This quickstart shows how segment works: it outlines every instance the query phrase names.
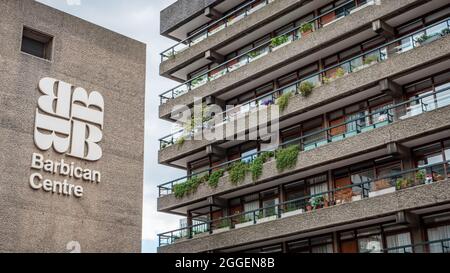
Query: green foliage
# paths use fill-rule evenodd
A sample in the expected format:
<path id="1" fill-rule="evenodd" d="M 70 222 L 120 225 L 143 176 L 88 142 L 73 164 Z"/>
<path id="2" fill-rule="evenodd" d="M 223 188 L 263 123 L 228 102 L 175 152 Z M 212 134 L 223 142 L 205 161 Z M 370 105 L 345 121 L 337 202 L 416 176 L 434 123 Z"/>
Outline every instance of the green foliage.
<path id="1" fill-rule="evenodd" d="M 219 224 L 218 227 L 219 229 L 226 228 L 231 226 L 230 221 L 229 219 L 222 219 Z"/>
<path id="2" fill-rule="evenodd" d="M 277 168 L 279 172 L 282 172 L 287 169 L 290 169 L 296 166 L 298 160 L 298 156 L 300 149 L 299 145 L 293 145 L 289 147 L 284 149 L 278 150 L 276 153 L 276 162 Z"/>
<path id="3" fill-rule="evenodd" d="M 314 196 L 316 197 L 312 197 L 309 202 L 312 207 L 316 209 L 321 207 L 323 206 L 325 202 L 325 198 L 322 196 Z"/>
<path id="4" fill-rule="evenodd" d="M 277 99 L 276 103 L 279 107 L 281 111 L 284 111 L 287 107 L 289 104 L 290 99 L 292 96 L 293 95 L 292 92 L 288 92 L 282 95 Z"/>
<path id="5" fill-rule="evenodd" d="M 313 24 L 311 23 L 305 23 L 301 25 L 300 29 L 302 33 L 305 33 L 311 31 L 313 28 Z"/>
<path id="6" fill-rule="evenodd" d="M 426 178 L 426 172 L 425 170 L 421 170 L 417 172 L 416 175 L 416 179 L 419 181 L 424 181 Z"/>
<path id="7" fill-rule="evenodd" d="M 176 144 L 180 149 L 184 144 L 186 140 L 184 136 L 182 138 L 181 136 L 178 140 L 177 138 Z"/>
<path id="8" fill-rule="evenodd" d="M 252 174 L 252 178 L 254 182 L 255 181 L 257 180 L 261 177 L 263 170 L 263 164 L 267 162 L 270 158 L 274 156 L 274 153 L 272 152 L 264 152 L 253 161 L 249 166 L 249 170 Z"/>
<path id="9" fill-rule="evenodd" d="M 344 69 L 340 67 L 340 69 L 339 67 L 336 71 L 336 75 L 335 73 L 336 78 L 340 78 L 344 76 L 345 76 L 346 71 L 344 70 L 346 69 Z"/>
<path id="10" fill-rule="evenodd" d="M 259 56 L 261 53 L 259 50 L 255 50 L 251 52 L 250 51 L 249 55 L 251 58 L 255 58 Z"/>
<path id="11" fill-rule="evenodd" d="M 299 93 L 304 97 L 308 97 L 312 92 L 315 87 L 316 86 L 312 83 L 308 81 L 305 81 L 301 83 L 299 87 Z"/>
<path id="12" fill-rule="evenodd" d="M 230 182 L 235 185 L 236 185 L 240 182 L 242 182 L 245 180 L 246 174 L 249 168 L 248 164 L 240 161 L 235 163 L 230 167 L 229 172 L 229 174 Z"/>
<path id="13" fill-rule="evenodd" d="M 417 38 L 416 41 L 417 42 L 420 44 L 421 44 L 425 42 L 429 39 L 431 38 L 431 37 L 425 34 L 423 34 L 423 35 Z"/>
<path id="14" fill-rule="evenodd" d="M 399 190 L 407 188 L 413 185 L 413 181 L 410 179 L 402 178 L 398 178 L 396 182 L 396 186 L 397 190 Z"/>
<path id="15" fill-rule="evenodd" d="M 272 47 L 276 47 L 288 42 L 289 41 L 289 37 L 286 35 L 280 35 L 282 36 L 278 36 L 271 39 L 271 45 Z"/>
<path id="16" fill-rule="evenodd" d="M 176 198 L 182 198 L 185 196 L 195 192 L 201 184 L 206 183 L 204 182 L 208 181 L 209 177 L 208 175 L 203 175 L 205 176 L 197 177 L 199 176 L 194 176 L 187 180 L 186 182 L 174 185 L 173 190 L 174 194 Z"/>
<path id="17" fill-rule="evenodd" d="M 215 171 L 209 176 L 208 185 L 213 188 L 216 188 L 218 185 L 219 180 L 224 174 L 224 170 L 219 170 Z"/>
<path id="18" fill-rule="evenodd" d="M 378 57 L 374 55 L 370 55 L 372 56 L 367 56 L 364 61 L 364 63 L 363 61 L 364 65 L 369 65 L 373 63 L 374 62 L 378 61 Z"/>
<path id="19" fill-rule="evenodd" d="M 449 35 L 450 33 L 450 29 L 448 28 L 446 28 L 442 30 L 441 35 L 444 36 Z"/>

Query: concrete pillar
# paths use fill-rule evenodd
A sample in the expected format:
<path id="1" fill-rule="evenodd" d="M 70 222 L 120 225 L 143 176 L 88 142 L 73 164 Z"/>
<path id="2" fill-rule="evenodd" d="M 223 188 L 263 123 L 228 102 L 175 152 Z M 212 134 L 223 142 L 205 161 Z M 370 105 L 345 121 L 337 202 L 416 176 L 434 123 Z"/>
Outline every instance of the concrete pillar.
<path id="1" fill-rule="evenodd" d="M 205 58 L 208 60 L 218 64 L 222 64 L 224 62 L 225 58 L 224 56 L 218 53 L 217 52 L 212 50 L 209 50 L 205 52 Z"/>
<path id="2" fill-rule="evenodd" d="M 383 36 L 388 39 L 392 39 L 395 38 L 395 29 L 389 25 L 385 22 L 381 20 L 377 20 L 373 22 L 372 23 L 372 28 L 374 32 Z"/>
<path id="3" fill-rule="evenodd" d="M 209 18 L 215 20 L 217 20 L 223 17 L 223 13 L 217 10 L 212 7 L 207 7 L 206 9 L 205 7 L 204 15 Z"/>

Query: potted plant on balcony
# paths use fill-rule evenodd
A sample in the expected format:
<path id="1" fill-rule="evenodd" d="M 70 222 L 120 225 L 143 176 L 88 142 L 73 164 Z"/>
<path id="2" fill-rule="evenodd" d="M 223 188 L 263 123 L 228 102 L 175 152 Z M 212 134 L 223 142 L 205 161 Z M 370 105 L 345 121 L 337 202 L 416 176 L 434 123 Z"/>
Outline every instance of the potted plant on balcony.
<path id="1" fill-rule="evenodd" d="M 251 60 L 249 61 L 254 61 L 258 59 L 263 56 L 262 52 L 259 50 L 256 50 L 252 51 L 248 54 Z"/>
<path id="2" fill-rule="evenodd" d="M 307 35 L 313 32 L 313 23 L 309 22 L 310 23 L 303 23 L 300 28 L 301 33 L 303 34 L 301 35 Z"/>
<path id="3" fill-rule="evenodd" d="M 347 72 L 346 71 L 346 70 L 341 67 L 339 67 L 336 71 L 335 76 L 336 80 L 337 78 L 341 78 L 345 76 Z"/>
<path id="4" fill-rule="evenodd" d="M 254 220 L 250 217 L 249 216 L 241 215 L 238 219 L 236 224 L 235 225 L 235 229 L 237 229 L 253 225 L 254 224 Z"/>
<path id="5" fill-rule="evenodd" d="M 283 94 L 277 99 L 276 103 L 279 107 L 281 112 L 282 112 L 286 109 L 289 104 L 290 99 L 293 95 L 293 93 L 292 92 L 288 92 Z"/>
<path id="6" fill-rule="evenodd" d="M 281 215 L 282 218 L 284 218 L 296 215 L 302 214 L 306 211 L 295 204 L 293 203 L 289 203 L 288 205 L 287 203 L 285 210 L 284 208 L 284 211 Z"/>
<path id="7" fill-rule="evenodd" d="M 310 199 L 307 203 L 306 208 L 308 212 L 312 211 L 313 209 L 313 207 L 311 203 L 311 201 Z"/>
<path id="8" fill-rule="evenodd" d="M 231 230 L 230 219 L 222 219 L 219 224 L 217 229 L 213 229 L 213 234 L 216 234 L 225 232 Z"/>
<path id="9" fill-rule="evenodd" d="M 322 196 L 315 196 L 310 199 L 310 203 L 314 210 L 315 209 L 319 209 L 323 208 L 324 204 L 324 197 Z"/>
<path id="10" fill-rule="evenodd" d="M 299 85 L 299 89 L 298 92 L 304 97 L 308 97 L 312 92 L 315 87 L 316 86 L 312 83 L 308 81 L 304 81 Z"/>
<path id="11" fill-rule="evenodd" d="M 450 34 L 450 29 L 448 28 L 446 28 L 441 31 L 441 36 L 446 36 Z"/>
<path id="12" fill-rule="evenodd" d="M 421 170 L 417 172 L 415 176 L 416 179 L 416 183 L 420 185 L 423 184 L 425 184 L 427 176 L 426 177 L 426 172 L 425 170 Z"/>
<path id="13" fill-rule="evenodd" d="M 289 37 L 286 35 L 280 35 L 282 36 L 278 36 L 271 39 L 271 43 L 272 51 L 275 51 L 280 48 L 284 46 L 289 42 L 290 42 Z"/>
<path id="14" fill-rule="evenodd" d="M 363 65 L 362 67 L 357 70 L 359 70 L 370 67 L 371 66 L 377 63 L 378 63 L 378 57 L 374 55 L 369 56 L 365 57 L 364 62 L 363 60 Z"/>
<path id="15" fill-rule="evenodd" d="M 266 209 L 265 210 L 263 214 L 261 214 L 257 215 L 257 221 L 256 221 L 258 224 L 263 223 L 270 221 L 276 220 L 278 216 L 277 215 L 277 209 L 274 207 Z"/>

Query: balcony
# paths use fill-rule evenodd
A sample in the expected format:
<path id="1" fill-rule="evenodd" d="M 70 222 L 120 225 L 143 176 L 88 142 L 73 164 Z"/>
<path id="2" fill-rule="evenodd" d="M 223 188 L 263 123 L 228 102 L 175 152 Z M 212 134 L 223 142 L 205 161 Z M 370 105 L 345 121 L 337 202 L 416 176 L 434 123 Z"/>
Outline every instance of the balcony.
<path id="1" fill-rule="evenodd" d="M 262 151 L 248 157 L 226 162 L 204 172 L 181 178 L 159 186 L 160 197 L 158 201 L 158 210 L 163 211 L 174 211 L 187 205 L 197 203 L 200 207 L 208 197 L 234 192 L 265 183 L 272 184 L 277 183 L 277 179 L 287 179 L 291 176 L 296 176 L 308 170 L 338 163 L 339 161 L 350 160 L 359 161 L 363 155 L 369 155 L 374 153 L 379 157 L 387 154 L 386 143 L 417 143 L 419 136 L 427 136 L 422 141 L 428 141 L 443 134 L 447 133 L 450 126 L 446 117 L 450 112 L 449 87 L 390 107 L 363 117 L 340 124 L 281 144 L 284 149 L 278 149 L 270 151 Z M 233 180 L 233 173 L 249 164 L 251 167 L 258 157 L 264 157 L 261 163 L 261 171 L 254 179 L 245 172 L 241 173 L 241 180 Z M 280 169 L 277 155 L 286 153 L 295 155 L 289 160 L 293 164 Z M 362 127 L 358 125 L 359 120 L 372 117 L 373 122 Z M 332 133 L 333 129 L 344 126 L 347 130 L 340 134 Z"/>
<path id="2" fill-rule="evenodd" d="M 403 4 L 399 7 L 390 5 L 369 6 L 344 18 L 333 23 L 331 27 L 324 27 L 308 34 L 306 39 L 294 40 L 286 43 L 286 45 L 259 58 L 243 66 L 235 59 L 230 73 L 225 71 L 225 64 L 209 71 L 213 74 L 205 73 L 186 83 L 169 91 L 161 96 L 160 117 L 168 120 L 175 105 L 192 105 L 194 97 L 204 97 L 213 96 L 225 100 L 230 99 L 235 94 L 255 88 L 263 82 L 282 76 L 288 71 L 302 67 L 327 55 L 376 36 L 375 32 L 371 28 L 372 22 L 382 17 L 395 17 L 392 22 L 399 24 L 413 16 L 411 12 L 405 12 L 405 16 L 400 16 L 392 11 L 396 9 L 414 9 L 410 6 L 419 4 L 419 2 L 413 1 Z M 436 6 L 425 6 L 427 10 Z M 239 68 L 234 70 L 236 64 Z M 213 81 L 209 79 L 212 74 Z M 215 80 L 218 76 L 221 80 Z M 396 5 L 401 3 L 395 1 Z M 417 6 L 414 11 L 418 10 Z M 438 2 L 433 4 L 443 3 Z"/>
<path id="3" fill-rule="evenodd" d="M 196 31 L 188 37 L 166 50 L 160 53 L 162 62 L 172 59 L 178 54 L 206 39 L 223 30 L 231 26 L 264 7 L 275 1 L 276 0 L 252 0 L 229 14 L 213 22 L 208 24 L 204 27 Z"/>
<path id="4" fill-rule="evenodd" d="M 159 234 L 160 252 L 178 251 L 185 252 L 198 252 L 224 248 L 265 240 L 272 238 L 310 232 L 315 230 L 341 226 L 357 221 L 362 222 L 382 216 L 391 215 L 401 211 L 407 211 L 419 210 L 426 207 L 444 205 L 450 201 L 449 181 L 430 178 L 423 175 L 426 169 L 436 167 L 438 164 L 405 171 L 361 183 L 335 189 L 315 195 L 308 196 L 259 209 L 236 214 L 212 221 L 208 220 L 203 223 L 181 229 Z M 356 197 L 353 193 L 355 188 L 359 189 L 360 195 Z M 386 251 L 393 251 L 393 249 L 386 249 Z M 445 162 L 438 165 L 449 164 Z"/>
<path id="5" fill-rule="evenodd" d="M 318 110 L 325 100 L 329 102 L 352 94 L 355 89 L 377 83 L 383 79 L 396 77 L 409 71 L 412 75 L 419 73 L 417 68 L 421 65 L 445 60 L 448 53 L 449 38 L 444 35 L 433 37 L 421 44 L 415 41 L 419 37 L 445 23 L 447 27 L 439 31 L 443 32 L 448 26 L 448 21 L 444 20 L 383 45 L 375 49 L 326 69 L 295 82 L 288 86 L 272 91 L 235 108 L 223 113 L 225 124 L 237 114 L 241 115 L 257 109 L 261 105 L 269 105 L 275 103 L 280 96 L 289 92 L 293 95 L 285 111 L 280 114 L 282 120 L 309 110 L 313 111 Z M 181 130 L 176 133 L 160 139 L 160 162 L 167 162 L 181 156 L 186 156 L 194 152 L 204 150 L 205 146 L 213 142 L 207 141 L 189 141 L 197 133 L 193 131 L 187 132 L 185 130 Z M 299 93 L 300 88 L 304 82 L 312 82 L 316 84 L 311 96 L 306 99 Z M 187 139 L 182 147 L 172 147 L 181 138 Z M 444 38 L 442 42 L 433 42 L 438 38 Z M 206 128 L 210 125 L 205 123 L 202 128 Z M 413 48 L 418 52 L 410 52 Z M 328 78 L 331 73 L 334 77 Z"/>
<path id="6" fill-rule="evenodd" d="M 167 91 L 160 95 L 160 105 L 166 104 L 169 100 L 173 100 L 198 88 L 208 83 L 218 79 L 269 54 L 278 50 L 294 41 L 301 40 L 312 33 L 330 25 L 349 15 L 353 14 L 355 10 L 358 11 L 362 8 L 375 5 L 375 1 L 370 1 L 362 7 L 353 6 L 347 10 L 346 7 L 349 3 L 353 3 L 355 1 L 350 0 L 326 13 L 306 22 L 302 25 L 294 29 L 280 35 L 267 42 L 262 44 L 257 47 L 237 56 L 214 68 L 172 89 Z M 322 25 L 322 18 L 332 13 L 334 14 L 337 10 L 342 10 L 335 20 L 324 25 Z"/>

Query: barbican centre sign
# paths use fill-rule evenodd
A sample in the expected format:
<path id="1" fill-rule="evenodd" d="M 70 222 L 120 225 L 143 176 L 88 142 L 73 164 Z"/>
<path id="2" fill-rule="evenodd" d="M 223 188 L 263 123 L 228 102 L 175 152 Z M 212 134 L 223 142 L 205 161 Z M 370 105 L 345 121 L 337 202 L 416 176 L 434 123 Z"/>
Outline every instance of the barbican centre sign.
<path id="1" fill-rule="evenodd" d="M 85 89 L 51 78 L 43 78 L 39 83 L 38 87 L 41 94 L 36 111 L 34 134 L 34 144 L 42 151 L 48 151 L 53 149 L 56 153 L 88 162 L 94 162 L 100 160 L 102 156 L 102 150 L 99 144 L 103 137 L 104 111 L 104 99 L 99 92 L 94 91 L 89 94 Z M 83 168 L 72 162 L 67 162 L 63 159 L 56 161 L 45 158 L 41 153 L 33 153 L 31 167 L 34 172 L 29 179 L 30 187 L 35 191 L 41 190 L 45 192 L 66 196 L 82 197 L 85 189 L 79 185 L 70 184 L 67 179 L 73 179 L 96 184 L 101 182 L 101 175 L 99 171 Z"/>

